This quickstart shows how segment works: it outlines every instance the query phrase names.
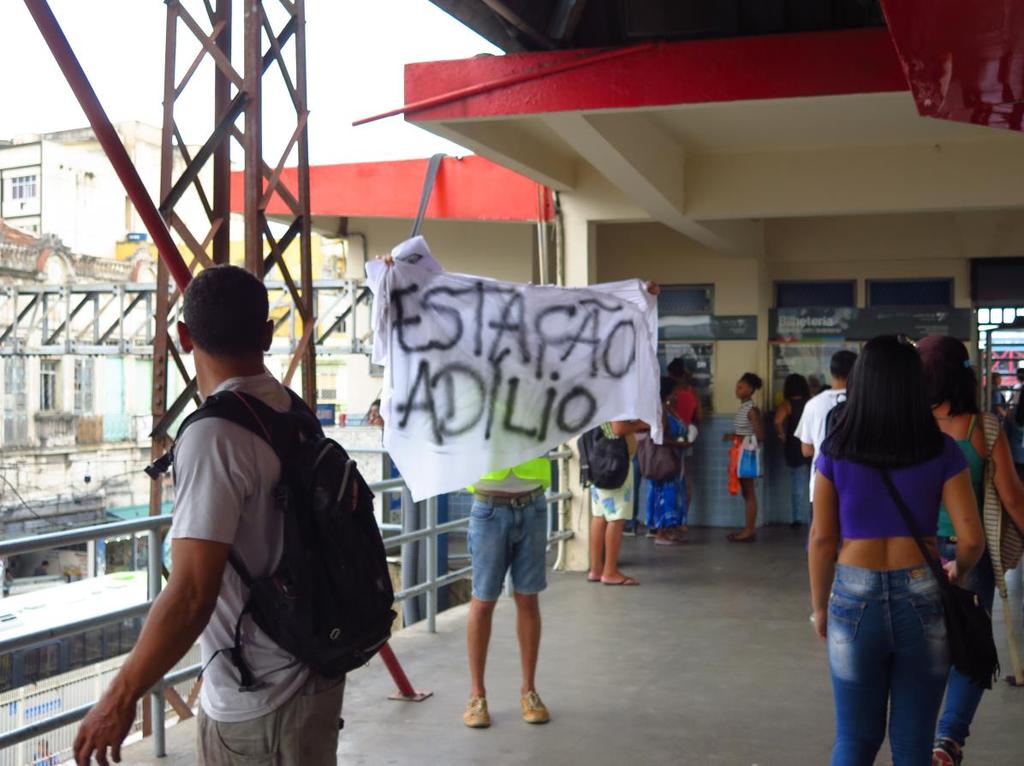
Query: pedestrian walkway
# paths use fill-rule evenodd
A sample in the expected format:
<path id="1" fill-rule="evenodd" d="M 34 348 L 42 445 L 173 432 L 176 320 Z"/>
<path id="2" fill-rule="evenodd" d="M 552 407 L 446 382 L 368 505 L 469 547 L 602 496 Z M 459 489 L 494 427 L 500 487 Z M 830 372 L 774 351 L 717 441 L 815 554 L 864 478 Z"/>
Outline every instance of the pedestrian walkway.
<path id="1" fill-rule="evenodd" d="M 415 627 L 396 636 L 392 644 L 417 688 L 432 689 L 435 696 L 420 704 L 388 702 L 392 682 L 379 662 L 350 676 L 339 764 L 370 766 L 422 766 L 426 764 L 501 766 L 520 764 L 610 766 L 661 764 L 676 766 L 820 766 L 827 763 L 833 734 L 832 703 L 824 648 L 810 626 L 802 534 L 784 527 L 761 530 L 757 545 L 726 544 L 722 530 L 694 529 L 692 543 L 682 548 L 654 548 L 650 540 L 626 538 L 622 551 L 623 570 L 643 581 L 639 588 L 616 588 L 586 583 L 584 574 L 553 574 L 542 602 L 545 621 L 538 687 L 554 718 L 548 726 L 529 727 L 519 719 L 518 661 L 512 604 L 504 600 L 497 610 L 488 667 L 488 693 L 494 725 L 490 730 L 467 730 L 460 721 L 467 692 L 464 606 L 440 615 L 436 636 Z M 1024 692 L 1002 684 L 983 701 L 968 752 L 970 765 L 1007 766 L 1024 762 Z M 194 722 L 168 731 L 168 760 L 151 759 L 151 742 L 139 743 L 126 752 L 125 763 L 194 764 Z M 997 615 L 998 637 L 1003 648 L 1001 615 Z M 884 751 L 879 764 L 892 763 Z"/>

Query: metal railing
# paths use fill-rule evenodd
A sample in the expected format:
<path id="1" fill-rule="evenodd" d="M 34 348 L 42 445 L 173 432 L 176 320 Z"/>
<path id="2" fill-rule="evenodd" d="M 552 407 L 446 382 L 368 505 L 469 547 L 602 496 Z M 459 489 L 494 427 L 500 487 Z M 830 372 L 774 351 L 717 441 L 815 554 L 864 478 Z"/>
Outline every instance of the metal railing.
<path id="1" fill-rule="evenodd" d="M 161 532 L 171 525 L 172 515 L 161 515 L 37 535 L 0 542 L 0 557 L 7 557 L 137 533 L 146 533 L 148 537 L 147 581 L 148 600 L 143 603 L 6 640 L 0 642 L 1 655 L 132 618 L 145 616 L 161 591 L 163 562 Z M 426 549 L 426 577 L 424 581 L 395 593 L 396 602 L 419 596 L 426 596 L 426 625 L 429 632 L 435 632 L 439 589 L 472 576 L 472 564 L 438 576 L 438 538 L 443 535 L 467 532 L 469 517 L 437 524 L 438 500 L 435 496 L 421 503 L 425 523 L 420 530 L 384 537 L 385 550 L 424 541 Z M 558 544 L 560 548 L 574 533 L 565 527 L 565 503 L 573 497 L 572 492 L 561 489 L 565 482 L 565 460 L 572 455 L 570 449 L 549 453 L 549 459 L 560 462 L 557 481 L 548 494 L 548 547 Z M 166 755 L 165 723 L 166 705 L 164 690 L 198 676 L 201 670 L 200 663 L 167 674 L 149 693 L 154 751 L 159 758 Z M 0 734 L 0 751 L 80 721 L 87 715 L 93 704 L 86 704 L 62 712 L 57 715 Z M 402 478 L 391 478 L 370 484 L 370 489 L 380 495 L 409 492 Z M 353 448 L 349 452 L 386 455 L 384 448 Z M 556 569 L 563 558 L 560 550 Z"/>

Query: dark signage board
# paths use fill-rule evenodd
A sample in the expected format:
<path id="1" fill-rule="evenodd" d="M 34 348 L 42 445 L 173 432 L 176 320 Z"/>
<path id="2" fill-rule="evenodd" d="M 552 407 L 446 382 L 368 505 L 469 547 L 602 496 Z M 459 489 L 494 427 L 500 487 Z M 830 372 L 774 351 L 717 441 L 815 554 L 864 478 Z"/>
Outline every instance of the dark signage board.
<path id="1" fill-rule="evenodd" d="M 659 318 L 659 341 L 685 340 L 757 340 L 757 315 L 682 315 L 680 316 L 663 316 Z"/>
<path id="2" fill-rule="evenodd" d="M 949 335 L 965 341 L 971 338 L 972 313 L 970 309 L 928 308 L 873 308 L 863 309 L 822 307 L 815 308 L 773 309 L 770 314 L 770 340 L 777 342 L 836 340 L 867 340 L 880 335 L 902 334 L 912 338 L 919 338 L 934 334 Z"/>

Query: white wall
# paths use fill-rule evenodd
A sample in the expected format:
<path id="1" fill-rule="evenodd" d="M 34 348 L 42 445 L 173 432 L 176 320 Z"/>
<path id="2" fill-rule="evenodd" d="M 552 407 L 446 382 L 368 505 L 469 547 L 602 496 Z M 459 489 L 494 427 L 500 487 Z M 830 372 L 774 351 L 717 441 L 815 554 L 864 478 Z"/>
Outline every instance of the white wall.
<path id="1" fill-rule="evenodd" d="M 528 282 L 536 279 L 536 229 L 533 223 L 517 223 L 435 220 L 427 220 L 421 230 L 435 256 L 447 271 L 473 274 L 511 281 Z M 411 226 L 411 220 L 393 219 L 351 218 L 348 231 L 366 234 L 370 257 L 386 254 L 396 245 L 408 238 Z M 350 245 L 358 255 L 362 246 L 359 237 L 350 237 Z"/>

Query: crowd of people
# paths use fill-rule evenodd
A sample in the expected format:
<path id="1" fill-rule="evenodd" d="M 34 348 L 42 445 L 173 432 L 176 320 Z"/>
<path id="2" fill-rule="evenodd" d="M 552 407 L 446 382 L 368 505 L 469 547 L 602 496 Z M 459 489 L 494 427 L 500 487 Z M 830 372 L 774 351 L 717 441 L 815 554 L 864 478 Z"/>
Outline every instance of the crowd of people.
<path id="1" fill-rule="evenodd" d="M 831 359 L 832 384 L 815 395 L 809 380 L 790 375 L 773 422 L 792 485 L 792 523 L 807 521 L 808 497 L 813 501 L 808 557 L 814 630 L 827 644 L 837 717 L 832 766 L 871 765 L 888 730 L 895 766 L 960 765 L 985 687 L 952 666 L 938 575 L 969 589 L 991 611 L 996 582 L 978 507 L 987 491 L 994 491 L 1014 524 L 1024 529 L 1024 396 L 1008 404 L 1003 419 L 978 409 L 978 379 L 961 341 L 932 336 L 915 345 L 890 335 L 868 342 L 860 356 L 842 350 Z M 253 578 L 270 575 L 282 553 L 285 520 L 274 502 L 283 463 L 268 443 L 230 420 L 211 417 L 196 423 L 175 447 L 176 506 L 170 535 L 174 566 L 166 588 L 154 603 L 136 646 L 82 724 L 74 745 L 78 765 L 117 760 L 141 699 L 199 638 L 205 667 L 198 724 L 200 763 L 334 764 L 345 679 L 324 677 L 294 658 L 247 617 L 245 571 Z M 539 595 L 546 587 L 547 498 L 553 471 L 545 455 L 487 475 L 474 484 L 468 536 L 473 569 L 467 635 L 470 693 L 462 720 L 471 729 L 491 726 L 485 672 L 495 606 L 507 575 L 512 581 L 522 673 L 520 701 L 523 722 L 543 725 L 551 716 L 535 685 L 541 634 Z M 693 478 L 688 466 L 703 412 L 683 362 L 672 362 L 661 387 L 663 443 L 644 437 L 651 425 L 638 420 L 605 422 L 590 439 L 603 450 L 605 475 L 592 486 L 589 581 L 606 586 L 637 586 L 638 580 L 620 570 L 618 560 L 625 523 L 635 517 L 638 476 L 645 480 L 645 519 L 657 545 L 680 545 L 687 537 Z M 258 278 L 228 265 L 205 270 L 187 287 L 180 331 L 183 348 L 195 356 L 199 392 L 247 397 L 280 414 L 297 406 L 288 391 L 267 372 L 262 359 L 274 336 L 266 290 Z M 728 537 L 737 544 L 756 541 L 761 442 L 769 437 L 756 400 L 762 378 L 747 372 L 735 385 L 739 404 L 730 433 L 729 484 L 744 499 L 745 527 Z M 241 637 L 251 678 L 238 676 Z M 945 573 L 925 565 L 931 556 L 942 559 Z M 912 527 L 922 529 L 919 547 Z"/>

